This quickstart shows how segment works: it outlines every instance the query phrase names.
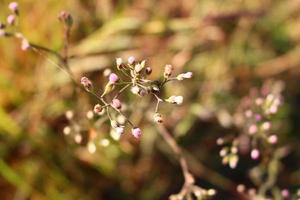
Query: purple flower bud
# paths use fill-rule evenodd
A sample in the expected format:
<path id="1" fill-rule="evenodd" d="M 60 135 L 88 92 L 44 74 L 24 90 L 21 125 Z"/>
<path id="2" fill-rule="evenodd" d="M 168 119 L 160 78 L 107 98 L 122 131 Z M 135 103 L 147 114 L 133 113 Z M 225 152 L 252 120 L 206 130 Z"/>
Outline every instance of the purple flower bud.
<path id="1" fill-rule="evenodd" d="M 21 48 L 24 52 L 25 51 L 29 49 L 31 47 L 30 44 L 27 39 L 22 39 Z"/>
<path id="2" fill-rule="evenodd" d="M 260 155 L 260 153 L 258 149 L 253 149 L 251 152 L 251 158 L 254 160 L 258 159 Z"/>
<path id="3" fill-rule="evenodd" d="M 128 63 L 130 64 L 134 64 L 135 60 L 135 57 L 134 56 L 130 56 L 128 59 Z"/>
<path id="4" fill-rule="evenodd" d="M 141 129 L 139 128 L 133 128 L 132 131 L 132 135 L 136 138 L 140 138 L 140 137 L 142 133 Z"/>
<path id="5" fill-rule="evenodd" d="M 114 107 L 115 109 L 119 109 L 117 110 L 121 109 L 122 105 L 119 99 L 113 99 L 111 104 L 113 108 Z"/>
<path id="6" fill-rule="evenodd" d="M 87 91 L 91 91 L 92 87 L 92 82 L 86 77 L 82 77 L 81 79 L 81 83 Z"/>
<path id="7" fill-rule="evenodd" d="M 15 15 L 9 15 L 7 18 L 7 23 L 10 25 L 14 25 L 15 23 L 16 18 Z"/>
<path id="8" fill-rule="evenodd" d="M 260 114 L 255 114 L 255 120 L 257 121 L 261 121 L 262 117 Z"/>
<path id="9" fill-rule="evenodd" d="M 111 73 L 109 76 L 109 81 L 111 84 L 115 84 L 119 79 L 118 75 L 114 74 L 116 73 Z"/>
<path id="10" fill-rule="evenodd" d="M 17 13 L 18 11 L 18 3 L 16 2 L 11 2 L 8 6 L 8 7 L 12 12 Z"/>

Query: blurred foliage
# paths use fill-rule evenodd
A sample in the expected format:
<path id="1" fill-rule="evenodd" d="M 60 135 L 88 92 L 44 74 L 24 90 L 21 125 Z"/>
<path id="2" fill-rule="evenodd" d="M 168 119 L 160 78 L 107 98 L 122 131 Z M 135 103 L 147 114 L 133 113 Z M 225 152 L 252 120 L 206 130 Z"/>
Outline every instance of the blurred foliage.
<path id="1" fill-rule="evenodd" d="M 218 147 L 214 144 L 217 137 L 236 132 L 232 116 L 241 97 L 247 94 L 251 87 L 260 85 L 267 79 L 280 79 L 286 83 L 286 106 L 282 115 L 283 126 L 281 134 L 281 143 L 291 145 L 292 149 L 290 153 L 285 159 L 278 182 L 279 186 L 293 190 L 300 186 L 299 155 L 299 114 L 300 96 L 299 90 L 300 42 L 300 4 L 298 0 L 201 0 L 158 1 L 154 0 L 99 0 L 95 1 L 73 0 L 65 1 L 43 0 L 20 0 L 20 29 L 30 41 L 60 51 L 63 46 L 63 30 L 56 17 L 61 10 L 68 10 L 74 18 L 75 25 L 72 29 L 71 38 L 71 54 L 70 65 L 77 77 L 86 73 L 98 83 L 103 82 L 102 70 L 108 67 L 113 67 L 115 58 L 133 55 L 140 59 L 147 59 L 154 72 L 153 77 L 157 77 L 161 74 L 166 63 L 174 64 L 177 72 L 186 71 L 193 71 L 195 75 L 193 79 L 182 84 L 171 84 L 165 92 L 168 95 L 180 93 L 185 97 L 184 105 L 174 110 L 167 106 L 162 108 L 167 117 L 166 124 L 179 142 L 186 150 L 191 167 L 199 185 L 216 188 L 219 192 L 215 199 L 238 199 L 235 193 L 235 186 L 240 183 L 252 185 L 247 172 L 254 164 L 245 158 L 234 172 L 222 165 L 218 156 Z M 86 111 L 92 108 L 94 102 L 85 94 L 79 94 L 79 100 L 75 104 L 72 86 L 68 77 L 43 57 L 32 52 L 21 52 L 19 40 L 0 38 L 0 45 L 0 181 L 0 199 L 144 199 L 167 199 L 170 194 L 179 190 L 183 181 L 180 169 L 176 160 L 169 148 L 157 133 L 155 126 L 143 119 L 143 110 L 135 114 L 135 121 L 140 121 L 145 132 L 140 142 L 125 136 L 118 142 L 113 141 L 106 147 L 99 146 L 95 154 L 89 154 L 84 146 L 78 146 L 68 141 L 61 132 L 67 122 L 63 114 L 68 110 L 81 107 L 82 113 L 75 113 L 79 119 L 84 117 Z M 0 5 L 0 21 L 5 21 L 8 0 L 1 0 Z M 102 137 L 109 137 L 106 129 L 98 133 Z M 138 111 L 150 102 L 143 102 Z"/>

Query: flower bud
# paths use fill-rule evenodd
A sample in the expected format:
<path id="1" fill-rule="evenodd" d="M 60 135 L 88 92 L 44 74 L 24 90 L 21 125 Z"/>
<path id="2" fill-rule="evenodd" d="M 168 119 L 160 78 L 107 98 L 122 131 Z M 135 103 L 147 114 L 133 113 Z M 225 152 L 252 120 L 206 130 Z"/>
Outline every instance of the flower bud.
<path id="1" fill-rule="evenodd" d="M 111 104 L 113 108 L 118 109 L 118 110 L 121 109 L 122 105 L 119 99 L 113 99 Z"/>
<path id="2" fill-rule="evenodd" d="M 9 15 L 7 18 L 7 23 L 10 25 L 14 25 L 16 20 L 16 19 L 15 15 Z"/>
<path id="3" fill-rule="evenodd" d="M 73 19 L 71 15 L 71 14 L 66 11 L 62 11 L 59 15 L 59 20 L 64 23 L 64 24 L 70 28 L 73 24 Z"/>
<path id="4" fill-rule="evenodd" d="M 174 104 L 181 105 L 183 102 L 183 97 L 181 96 L 173 96 L 169 97 L 167 100 L 166 98 L 166 102 L 168 102 Z"/>
<path id="5" fill-rule="evenodd" d="M 109 81 L 111 84 L 115 84 L 119 79 L 118 75 L 114 74 L 116 73 L 111 73 L 109 76 Z"/>
<path id="6" fill-rule="evenodd" d="M 103 110 L 103 108 L 100 104 L 96 104 L 94 107 L 94 109 L 93 109 L 96 114 L 100 114 Z"/>
<path id="7" fill-rule="evenodd" d="M 28 48 L 29 50 L 31 46 L 30 45 L 30 44 L 27 39 L 23 38 L 21 44 L 21 49 L 24 51 L 28 50 Z"/>
<path id="8" fill-rule="evenodd" d="M 68 120 L 69 120 L 73 119 L 74 115 L 74 112 L 71 110 L 67 110 L 69 111 L 66 111 L 65 115 Z"/>
<path id="9" fill-rule="evenodd" d="M 251 135 L 255 134 L 257 131 L 257 126 L 255 124 L 251 124 L 253 125 L 250 125 L 248 129 L 248 133 Z"/>
<path id="10" fill-rule="evenodd" d="M 272 135 L 268 137 L 268 142 L 271 144 L 276 144 L 278 140 L 278 137 L 276 135 Z"/>
<path id="11" fill-rule="evenodd" d="M 103 75 L 106 77 L 110 77 L 108 76 L 112 73 L 110 69 L 108 68 L 107 68 L 103 71 Z"/>
<path id="12" fill-rule="evenodd" d="M 114 83 L 113 85 L 111 82 L 108 82 L 105 87 L 104 90 L 103 94 L 100 96 L 103 97 L 113 91 L 114 87 Z"/>
<path id="13" fill-rule="evenodd" d="M 114 129 L 116 132 L 116 133 L 120 134 L 120 135 L 124 133 L 124 127 L 123 126 L 119 126 Z"/>
<path id="14" fill-rule="evenodd" d="M 145 71 L 147 75 L 150 75 L 152 72 L 152 68 L 150 67 L 146 67 Z"/>
<path id="15" fill-rule="evenodd" d="M 173 70 L 173 69 L 172 65 L 169 64 L 165 66 L 164 74 L 164 78 L 168 79 L 171 75 Z"/>
<path id="16" fill-rule="evenodd" d="M 128 59 L 128 63 L 132 65 L 133 64 L 135 63 L 135 57 L 134 56 L 130 56 Z"/>
<path id="17" fill-rule="evenodd" d="M 67 127 L 64 127 L 63 131 L 64 135 L 69 135 L 71 132 L 71 128 L 69 126 L 65 126 Z"/>
<path id="18" fill-rule="evenodd" d="M 258 149 L 253 149 L 251 152 L 251 158 L 254 160 L 258 159 L 260 155 L 260 153 Z"/>
<path id="19" fill-rule="evenodd" d="M 271 123 L 269 122 L 264 122 L 262 125 L 263 130 L 267 131 L 268 130 L 271 128 Z"/>
<path id="20" fill-rule="evenodd" d="M 132 135 L 136 138 L 140 138 L 140 137 L 142 133 L 141 129 L 136 127 L 137 128 L 133 128 L 132 131 Z"/>
<path id="21" fill-rule="evenodd" d="M 137 95 L 138 93 L 139 95 L 140 88 L 137 86 L 133 86 L 131 89 L 131 91 L 132 93 Z"/>
<path id="22" fill-rule="evenodd" d="M 192 78 L 193 73 L 191 72 L 188 72 L 180 74 L 176 77 L 176 79 L 182 81 L 180 80 L 188 79 Z"/>
<path id="23" fill-rule="evenodd" d="M 116 61 L 117 69 L 120 70 L 123 63 L 123 62 L 122 58 L 116 58 Z"/>
<path id="24" fill-rule="evenodd" d="M 16 14 L 18 14 L 18 3 L 16 2 L 11 2 L 10 4 L 9 2 L 8 8 L 13 12 Z"/>
<path id="25" fill-rule="evenodd" d="M 159 113 L 155 113 L 153 117 L 155 122 L 158 123 L 162 123 L 163 121 L 162 115 Z"/>
<path id="26" fill-rule="evenodd" d="M 91 91 L 91 90 L 93 86 L 92 87 L 92 82 L 86 77 L 82 77 L 81 79 L 81 83 L 83 86 L 87 91 Z"/>

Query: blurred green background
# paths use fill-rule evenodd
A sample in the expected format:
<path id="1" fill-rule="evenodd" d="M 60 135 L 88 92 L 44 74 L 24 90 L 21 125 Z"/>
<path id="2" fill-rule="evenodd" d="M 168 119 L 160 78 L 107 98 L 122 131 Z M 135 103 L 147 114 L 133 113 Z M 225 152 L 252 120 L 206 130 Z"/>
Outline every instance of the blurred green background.
<path id="1" fill-rule="evenodd" d="M 70 55 L 70 67 L 78 78 L 82 75 L 88 76 L 101 86 L 105 80 L 102 75 L 104 69 L 113 68 L 116 56 L 126 58 L 131 55 L 139 59 L 145 59 L 153 69 L 153 77 L 159 77 L 165 64 L 169 63 L 175 66 L 176 72 L 193 71 L 194 76 L 193 80 L 171 85 L 165 90 L 166 95 L 177 94 L 185 97 L 184 105 L 177 108 L 169 106 L 161 108 L 167 117 L 166 124 L 174 135 L 181 146 L 186 149 L 188 160 L 200 186 L 218 189 L 218 194 L 214 199 L 240 199 L 234 192 L 237 184 L 242 183 L 253 186 L 247 172 L 256 164 L 244 157 L 236 171 L 222 165 L 218 155 L 219 147 L 215 145 L 216 138 L 236 132 L 231 116 L 235 111 L 241 97 L 248 94 L 250 88 L 261 85 L 265 80 L 274 79 L 283 80 L 286 84 L 285 96 L 286 100 L 282 120 L 285 124 L 280 131 L 282 144 L 290 145 L 292 151 L 284 161 L 278 181 L 278 186 L 294 190 L 300 186 L 299 153 L 297 145 L 299 141 L 300 99 L 299 87 L 300 61 L 300 2 L 296 0 L 202 0 L 70 0 L 66 1 L 44 0 L 19 0 L 20 11 L 19 28 L 30 41 L 61 52 L 63 45 L 63 29 L 57 18 L 61 10 L 68 10 L 75 20 L 71 35 Z M 109 146 L 98 145 L 96 154 L 89 154 L 84 146 L 76 145 L 63 135 L 62 130 L 68 123 L 64 115 L 67 110 L 74 109 L 78 120 L 88 127 L 84 113 L 93 108 L 95 101 L 83 93 L 78 95 L 75 100 L 73 87 L 68 77 L 42 56 L 31 51 L 27 52 L 20 51 L 20 41 L 10 38 L 0 38 L 0 199 L 119 199 L 123 200 L 140 199 L 147 200 L 158 199 L 165 200 L 171 194 L 179 191 L 183 182 L 180 168 L 175 157 L 165 142 L 160 138 L 154 125 L 142 116 L 143 112 L 134 113 L 134 118 L 144 130 L 144 135 L 140 142 L 126 136 L 119 141 L 115 141 L 109 136 L 107 127 L 96 131 L 100 138 L 107 138 L 110 142 Z M 9 1 L 0 0 L 0 21 L 5 21 L 9 12 L 7 8 Z M 145 101 L 140 107 L 146 106 L 150 103 Z"/>

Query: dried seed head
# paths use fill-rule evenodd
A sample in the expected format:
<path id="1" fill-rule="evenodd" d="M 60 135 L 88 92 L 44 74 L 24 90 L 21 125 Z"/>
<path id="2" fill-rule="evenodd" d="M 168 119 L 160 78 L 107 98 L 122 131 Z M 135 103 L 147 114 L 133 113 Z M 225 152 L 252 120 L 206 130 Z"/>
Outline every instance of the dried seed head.
<path id="1" fill-rule="evenodd" d="M 140 137 L 142 133 L 141 129 L 136 127 L 137 128 L 133 128 L 132 131 L 132 135 L 136 138 L 140 138 Z"/>
<path id="2" fill-rule="evenodd" d="M 109 76 L 109 81 L 111 84 L 115 84 L 119 79 L 118 75 L 114 74 L 116 73 L 111 73 Z"/>
<path id="3" fill-rule="evenodd" d="M 113 108 L 114 107 L 116 109 L 120 110 L 122 106 L 122 105 L 119 99 L 113 99 L 111 104 Z"/>
<path id="4" fill-rule="evenodd" d="M 60 21 L 64 23 L 64 24 L 70 28 L 73 24 L 73 19 L 70 13 L 66 11 L 61 11 L 61 13 L 60 13 L 58 18 L 59 18 Z"/>
<path id="5" fill-rule="evenodd" d="M 18 13 L 18 3 L 16 2 L 11 2 L 10 4 L 9 2 L 8 8 L 13 12 L 16 14 Z"/>
<path id="6" fill-rule="evenodd" d="M 162 115 L 159 113 L 155 113 L 153 117 L 154 118 L 154 122 L 158 123 L 162 123 L 163 121 Z"/>
<path id="7" fill-rule="evenodd" d="M 135 62 L 135 57 L 134 56 L 130 56 L 128 59 L 128 63 L 130 64 L 134 64 Z"/>
<path id="8" fill-rule="evenodd" d="M 7 23 L 10 25 L 14 25 L 16 20 L 16 19 L 15 15 L 9 15 L 7 18 Z"/>
<path id="9" fill-rule="evenodd" d="M 87 91 L 91 91 L 92 87 L 92 82 L 86 77 L 82 77 L 81 79 L 81 83 L 83 86 Z"/>
<path id="10" fill-rule="evenodd" d="M 103 110 L 103 108 L 100 104 L 96 104 L 94 107 L 94 109 L 93 109 L 96 114 L 100 114 Z"/>
<path id="11" fill-rule="evenodd" d="M 164 74 L 164 78 L 168 79 L 171 75 L 173 70 L 173 69 L 172 65 L 168 64 L 165 66 Z"/>

